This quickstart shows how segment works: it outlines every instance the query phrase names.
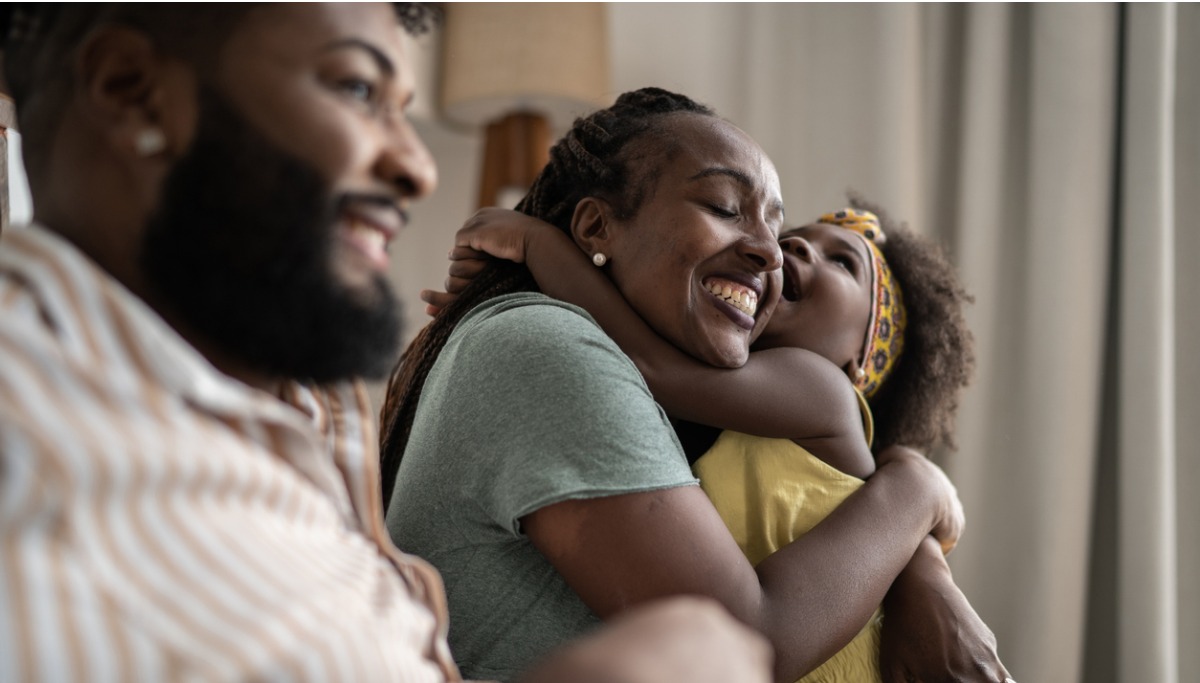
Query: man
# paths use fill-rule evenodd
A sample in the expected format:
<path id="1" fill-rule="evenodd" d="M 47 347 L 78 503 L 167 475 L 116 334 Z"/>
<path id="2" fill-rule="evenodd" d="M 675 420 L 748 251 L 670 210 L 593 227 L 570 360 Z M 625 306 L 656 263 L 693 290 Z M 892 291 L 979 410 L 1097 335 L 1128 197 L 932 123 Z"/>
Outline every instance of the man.
<path id="1" fill-rule="evenodd" d="M 435 189 L 434 163 L 403 115 L 413 86 L 392 7 L 348 4 L 290 6 L 72 5 L 5 8 L 5 77 L 18 105 L 37 224 L 5 231 L 0 247 L 0 680 L 458 680 L 446 643 L 444 596 L 438 575 L 424 563 L 390 546 L 379 509 L 376 435 L 359 377 L 380 377 L 393 362 L 400 331 L 397 305 L 384 280 L 388 245 L 405 226 L 407 205 Z M 528 681 L 767 680 L 769 654 L 762 642 L 707 603 L 684 601 L 642 612 L 560 652 L 528 674 Z M 397 11 L 406 27 L 426 20 L 420 9 Z"/>

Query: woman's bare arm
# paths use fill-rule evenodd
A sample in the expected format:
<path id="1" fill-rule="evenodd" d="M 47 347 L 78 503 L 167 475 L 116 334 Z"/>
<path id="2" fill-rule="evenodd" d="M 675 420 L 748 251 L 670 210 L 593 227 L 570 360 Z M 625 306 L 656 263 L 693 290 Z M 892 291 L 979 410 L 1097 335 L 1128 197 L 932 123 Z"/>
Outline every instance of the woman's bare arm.
<path id="1" fill-rule="evenodd" d="M 881 469 L 859 490 L 810 532 L 752 568 L 701 489 L 693 487 L 564 502 L 544 507 L 522 519 L 522 529 L 590 608 L 604 619 L 659 597 L 683 594 L 705 595 L 718 601 L 736 617 L 765 635 L 776 649 L 775 680 L 792 683 L 846 645 L 865 624 L 930 528 L 943 531 L 938 520 L 962 521 L 953 488 L 938 469 L 917 453 L 901 449 L 881 455 Z"/>

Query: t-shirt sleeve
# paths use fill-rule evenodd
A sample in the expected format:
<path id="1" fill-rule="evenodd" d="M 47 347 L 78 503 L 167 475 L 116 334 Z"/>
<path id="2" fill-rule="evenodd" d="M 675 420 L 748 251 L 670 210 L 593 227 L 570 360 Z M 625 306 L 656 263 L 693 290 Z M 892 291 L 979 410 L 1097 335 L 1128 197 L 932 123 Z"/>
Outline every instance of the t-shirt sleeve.
<path id="1" fill-rule="evenodd" d="M 477 322 L 452 351 L 444 396 L 460 396 L 458 437 L 470 452 L 471 473 L 464 475 L 478 483 L 477 501 L 494 522 L 518 534 L 520 518 L 540 508 L 564 500 L 606 496 L 697 484 L 666 416 L 654 400 L 637 369 L 608 336 L 580 311 L 558 305 L 544 304 L 512 307 Z"/>

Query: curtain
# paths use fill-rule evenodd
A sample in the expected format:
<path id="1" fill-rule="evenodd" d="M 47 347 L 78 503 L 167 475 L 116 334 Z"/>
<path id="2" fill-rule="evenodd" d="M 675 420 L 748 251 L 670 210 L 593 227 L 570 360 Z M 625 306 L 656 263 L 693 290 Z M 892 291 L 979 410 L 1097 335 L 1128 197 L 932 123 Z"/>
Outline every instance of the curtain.
<path id="1" fill-rule="evenodd" d="M 842 204 L 846 188 L 856 189 L 948 247 L 976 300 L 967 317 L 976 336 L 978 368 L 960 410 L 957 453 L 939 456 L 959 488 L 968 514 L 968 533 L 950 559 L 958 582 L 998 636 L 1001 655 L 1019 681 L 1194 681 L 1199 660 L 1200 618 L 1198 538 L 1200 459 L 1189 452 L 1200 434 L 1200 363 L 1183 340 L 1200 334 L 1200 308 L 1188 295 L 1199 290 L 1200 235 L 1183 219 L 1200 214 L 1200 12 L 1195 5 L 774 4 L 770 5 L 612 5 L 616 90 L 655 85 L 676 89 L 710 104 L 761 142 L 779 169 L 790 221 L 804 221 Z"/>

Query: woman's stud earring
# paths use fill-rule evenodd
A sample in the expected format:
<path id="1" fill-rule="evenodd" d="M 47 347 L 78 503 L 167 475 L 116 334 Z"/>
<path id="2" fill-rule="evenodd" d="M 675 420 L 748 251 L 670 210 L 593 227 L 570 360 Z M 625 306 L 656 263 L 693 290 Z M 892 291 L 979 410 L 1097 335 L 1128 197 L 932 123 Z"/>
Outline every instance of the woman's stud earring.
<path id="1" fill-rule="evenodd" d="M 592 261 L 596 267 L 603 267 L 607 263 L 608 259 L 606 255 L 600 252 L 596 252 L 592 257 Z"/>
<path id="2" fill-rule="evenodd" d="M 159 127 L 149 127 L 141 130 L 135 135 L 134 142 L 134 146 L 137 153 L 143 157 L 149 157 L 160 153 L 166 149 L 166 140 L 165 133 Z"/>
<path id="3" fill-rule="evenodd" d="M 854 378 L 855 382 L 861 382 L 866 376 L 866 371 L 860 367 L 855 369 L 854 374 Z"/>

